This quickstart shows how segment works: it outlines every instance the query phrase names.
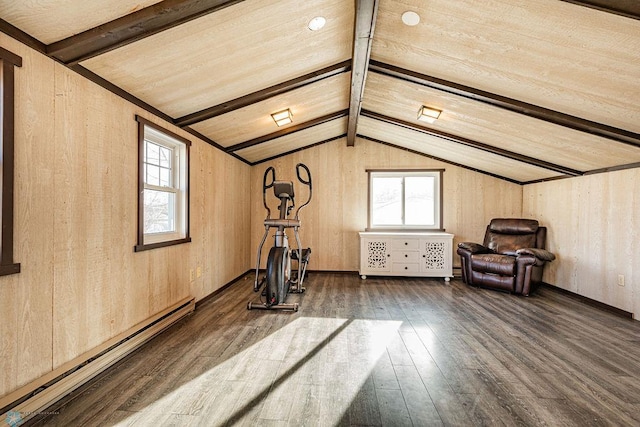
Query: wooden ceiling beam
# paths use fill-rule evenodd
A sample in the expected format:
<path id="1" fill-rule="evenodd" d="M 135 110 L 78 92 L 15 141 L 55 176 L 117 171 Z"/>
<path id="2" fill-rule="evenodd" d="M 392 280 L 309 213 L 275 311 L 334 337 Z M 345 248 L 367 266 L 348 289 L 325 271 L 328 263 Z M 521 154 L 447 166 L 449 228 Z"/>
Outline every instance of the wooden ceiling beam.
<path id="1" fill-rule="evenodd" d="M 352 74 L 350 92 L 350 99 L 349 116 L 347 128 L 347 146 L 354 146 L 356 134 L 358 118 L 360 114 L 364 89 L 368 67 L 378 6 L 378 0 L 356 0 L 355 30 L 354 35 L 352 65 Z"/>
<path id="2" fill-rule="evenodd" d="M 267 99 L 305 86 L 343 73 L 351 70 L 351 60 L 347 60 L 336 64 L 270 87 L 202 110 L 179 118 L 174 121 L 177 126 L 186 126 L 201 122 L 223 114 L 263 101 Z"/>
<path id="3" fill-rule="evenodd" d="M 46 45 L 23 31 L 4 20 L 0 18 L 0 32 L 1 32 L 30 47 L 41 53 L 46 54 Z"/>
<path id="4" fill-rule="evenodd" d="M 357 137 L 364 139 L 401 150 L 432 159 L 448 164 L 469 170 L 487 175 L 498 179 L 505 180 L 517 184 L 521 185 L 524 183 L 519 181 L 506 177 L 475 168 L 448 160 L 412 149 L 401 146 L 371 137 L 359 134 L 358 133 Z"/>
<path id="5" fill-rule="evenodd" d="M 310 145 L 285 152 L 266 158 L 252 162 L 249 166 L 255 166 L 255 165 L 270 161 L 292 154 L 325 144 L 339 139 L 347 137 L 345 132 L 344 134 L 338 135 Z"/>
<path id="6" fill-rule="evenodd" d="M 637 0 L 561 0 L 566 2 L 610 13 L 637 20 L 640 20 L 640 2 Z"/>
<path id="7" fill-rule="evenodd" d="M 370 60 L 369 70 L 384 75 L 396 78 L 448 93 L 460 96 L 510 111 L 600 137 L 631 145 L 640 148 L 640 134 L 628 131 L 542 107 L 459 84 L 419 73 L 392 65 L 373 60 Z"/>
<path id="8" fill-rule="evenodd" d="M 581 176 L 583 172 L 548 162 L 521 154 L 496 147 L 466 138 L 423 126 L 413 123 L 394 118 L 381 114 L 366 110 L 361 111 L 362 116 L 371 118 L 418 132 L 450 141 L 504 157 L 538 167 L 564 174 L 574 176 Z"/>
<path id="9" fill-rule="evenodd" d="M 152 35 L 238 3 L 244 0 L 165 0 L 96 27 L 51 44 L 47 46 L 47 54 L 68 65 L 73 65 L 85 60 Z"/>
<path id="10" fill-rule="evenodd" d="M 225 151 L 230 153 L 260 144 L 297 132 L 340 118 L 348 115 L 348 110 L 341 110 L 309 121 L 291 126 L 272 133 L 268 134 L 240 143 L 227 147 Z"/>

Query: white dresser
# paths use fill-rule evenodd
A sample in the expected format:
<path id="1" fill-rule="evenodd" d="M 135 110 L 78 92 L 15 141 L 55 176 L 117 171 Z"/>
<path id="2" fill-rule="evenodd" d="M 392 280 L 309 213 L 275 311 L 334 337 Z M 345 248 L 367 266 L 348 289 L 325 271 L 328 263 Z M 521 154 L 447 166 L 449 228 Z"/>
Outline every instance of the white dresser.
<path id="1" fill-rule="evenodd" d="M 452 276 L 453 234 L 441 232 L 360 232 L 360 268 L 359 273 L 364 280 L 369 275 L 443 277 L 448 282 Z"/>

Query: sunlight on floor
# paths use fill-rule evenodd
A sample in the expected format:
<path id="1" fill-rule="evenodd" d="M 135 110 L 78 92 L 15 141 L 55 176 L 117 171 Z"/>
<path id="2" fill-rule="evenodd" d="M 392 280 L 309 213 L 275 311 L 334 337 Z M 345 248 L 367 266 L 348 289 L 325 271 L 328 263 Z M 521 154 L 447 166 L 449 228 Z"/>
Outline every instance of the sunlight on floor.
<path id="1" fill-rule="evenodd" d="M 295 423 L 296 417 L 317 418 L 324 425 L 333 425 L 339 422 L 364 383 L 370 376 L 378 360 L 386 350 L 387 344 L 397 336 L 401 321 L 393 321 L 300 317 L 254 345 L 218 364 L 216 357 L 199 357 L 183 376 L 184 382 L 142 408 L 129 408 L 130 412 L 120 411 L 116 425 L 138 425 L 141 419 L 145 424 L 162 425 L 168 422 L 183 425 L 196 424 L 206 420 L 206 425 L 249 424 L 255 421 L 266 422 L 284 420 Z"/>

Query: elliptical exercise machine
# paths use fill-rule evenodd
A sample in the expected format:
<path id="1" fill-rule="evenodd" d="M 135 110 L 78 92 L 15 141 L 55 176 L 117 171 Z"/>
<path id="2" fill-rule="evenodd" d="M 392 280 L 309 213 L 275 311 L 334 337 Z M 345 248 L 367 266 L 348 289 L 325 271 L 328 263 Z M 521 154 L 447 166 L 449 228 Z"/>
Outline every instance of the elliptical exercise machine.
<path id="1" fill-rule="evenodd" d="M 311 252 L 310 248 L 302 249 L 298 231 L 300 226 L 299 213 L 302 208 L 309 204 L 312 196 L 312 179 L 308 167 L 300 162 L 296 166 L 296 174 L 299 181 L 309 187 L 309 199 L 296 210 L 294 219 L 288 219 L 291 210 L 295 207 L 293 181 L 277 181 L 274 167 L 268 167 L 263 178 L 263 203 L 267 211 L 267 216 L 264 221 L 265 231 L 257 252 L 256 275 L 254 285 L 254 292 L 259 292 L 264 284 L 266 286 L 261 296 L 266 299 L 258 303 L 248 302 L 247 309 L 280 309 L 298 311 L 298 303 L 288 304 L 284 302 L 288 292 L 301 293 L 305 291 L 303 285 L 307 266 Z M 266 276 L 259 278 L 259 271 L 262 249 L 270 229 L 275 228 L 274 244 L 269 253 L 267 261 Z M 271 219 L 271 211 L 266 202 L 266 193 L 269 188 L 274 188 L 274 196 L 280 200 L 278 219 Z M 289 249 L 288 238 L 286 232 L 286 228 L 293 228 L 297 246 L 295 249 Z M 297 269 L 292 272 L 291 267 L 291 260 L 297 261 Z M 301 169 L 306 173 L 306 180 L 301 175 Z"/>

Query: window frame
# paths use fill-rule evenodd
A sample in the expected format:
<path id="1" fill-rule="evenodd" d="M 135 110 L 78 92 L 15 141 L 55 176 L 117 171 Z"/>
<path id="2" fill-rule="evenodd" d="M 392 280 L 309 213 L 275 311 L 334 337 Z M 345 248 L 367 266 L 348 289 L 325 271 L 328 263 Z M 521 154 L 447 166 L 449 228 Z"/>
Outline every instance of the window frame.
<path id="1" fill-rule="evenodd" d="M 138 221 L 137 244 L 134 248 L 135 252 L 148 250 L 191 242 L 189 222 L 190 166 L 190 141 L 137 115 L 136 120 L 138 124 Z M 184 231 L 180 230 L 166 233 L 144 233 L 144 202 L 145 190 L 161 191 L 175 194 L 178 199 L 175 204 L 183 206 L 177 209 L 175 221 Z M 148 139 L 151 143 L 170 148 L 174 152 L 172 160 L 173 185 L 171 187 L 157 186 L 146 183 L 145 170 L 145 150 L 147 137 L 145 132 L 147 128 L 158 135 L 158 140 Z M 163 137 L 167 137 L 166 141 L 159 141 Z M 176 154 L 182 150 L 183 156 Z"/>
<path id="2" fill-rule="evenodd" d="M 368 218 L 366 231 L 414 231 L 418 232 L 423 231 L 446 231 L 443 227 L 443 174 L 446 169 L 367 169 L 368 179 L 368 189 L 367 210 Z M 434 220 L 435 224 L 432 228 L 424 225 L 373 225 L 373 199 L 372 194 L 374 177 L 385 176 L 394 177 L 404 177 L 427 176 L 435 178 L 434 187 Z M 404 210 L 405 208 L 403 199 L 403 222 L 405 215 Z"/>
<path id="3" fill-rule="evenodd" d="M 22 67 L 22 58 L 5 49 L 0 47 L 0 101 L 1 105 L 0 126 L 0 179 L 2 180 L 0 200 L 1 206 L 0 232 L 1 236 L 0 243 L 0 276 L 15 274 L 21 272 L 21 265 L 13 261 L 14 227 L 14 189 L 15 167 L 14 163 L 15 123 L 15 94 L 14 67 Z"/>

